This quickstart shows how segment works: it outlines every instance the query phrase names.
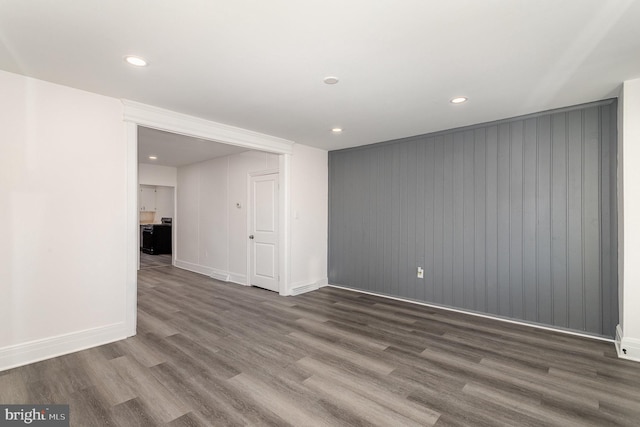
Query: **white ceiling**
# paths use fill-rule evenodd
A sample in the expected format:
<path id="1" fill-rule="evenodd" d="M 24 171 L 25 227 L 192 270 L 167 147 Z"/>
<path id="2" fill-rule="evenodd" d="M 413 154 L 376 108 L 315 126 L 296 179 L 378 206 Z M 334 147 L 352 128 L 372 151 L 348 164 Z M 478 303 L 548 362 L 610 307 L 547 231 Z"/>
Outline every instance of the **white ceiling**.
<path id="1" fill-rule="evenodd" d="M 0 5 L 0 69 L 119 98 L 125 98 L 326 149 L 348 147 L 414 135 L 612 97 L 622 81 L 640 77 L 640 0 L 302 0 L 192 0 L 170 1 L 144 0 L 1 0 Z M 150 66 L 138 70 L 122 61 L 127 53 L 146 57 Z M 466 104 L 454 105 L 448 101 L 459 94 L 470 98 Z M 338 85 L 325 85 L 322 79 L 330 74 L 340 77 Z M 335 125 L 345 129 L 339 136 L 329 132 Z"/>
<path id="2" fill-rule="evenodd" d="M 215 142 L 143 127 L 138 127 L 138 155 L 139 163 L 143 163 L 166 166 L 178 167 L 198 162 L 212 159 L 242 152 L 248 150 L 245 148 Z M 156 160 L 149 159 L 149 156 L 156 156 Z"/>

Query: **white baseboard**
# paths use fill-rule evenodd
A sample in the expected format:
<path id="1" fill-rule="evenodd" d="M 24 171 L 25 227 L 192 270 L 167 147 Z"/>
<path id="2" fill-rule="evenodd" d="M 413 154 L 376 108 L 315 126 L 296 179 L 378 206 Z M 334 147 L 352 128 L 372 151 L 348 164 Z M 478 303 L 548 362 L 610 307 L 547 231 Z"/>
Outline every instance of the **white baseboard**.
<path id="1" fill-rule="evenodd" d="M 9 369 L 48 359 L 113 342 L 127 338 L 128 334 L 125 322 L 109 325 L 32 341 L 20 344 L 0 348 L 0 371 Z"/>
<path id="2" fill-rule="evenodd" d="M 214 270 L 212 268 L 189 262 L 176 259 L 175 262 L 175 266 L 182 269 L 209 276 L 213 273 Z"/>
<path id="3" fill-rule="evenodd" d="M 217 280 L 248 286 L 248 279 L 246 275 L 241 273 L 229 272 L 189 262 L 176 259 L 174 264 L 176 267 L 211 277 Z"/>
<path id="4" fill-rule="evenodd" d="M 319 280 L 311 282 L 299 282 L 292 284 L 291 289 L 289 295 L 294 296 L 302 294 L 308 292 L 316 290 L 322 287 L 327 286 L 328 282 L 328 278 L 324 278 Z"/>
<path id="5" fill-rule="evenodd" d="M 480 313 L 427 302 L 417 301 L 400 297 L 396 297 L 378 293 L 366 291 L 334 284 L 329 284 L 328 286 L 332 287 L 360 293 L 372 295 L 388 299 L 396 300 L 424 306 L 455 312 L 466 314 L 473 316 L 486 318 L 508 323 L 516 324 L 526 326 L 537 329 L 547 330 L 601 341 L 610 342 L 614 342 L 613 339 L 604 337 L 591 335 L 584 333 L 576 332 L 569 330 L 556 328 L 539 324 L 530 323 L 496 316 L 489 314 Z"/>
<path id="6" fill-rule="evenodd" d="M 212 269 L 212 272 L 208 275 L 211 277 L 217 280 L 227 282 L 229 281 L 229 275 L 227 272 L 219 271 L 221 270 Z"/>
<path id="7" fill-rule="evenodd" d="M 208 276 L 218 280 L 224 281 L 228 281 L 229 275 L 228 273 L 214 268 L 205 266 L 176 259 L 175 266 L 183 269 Z"/>
<path id="8" fill-rule="evenodd" d="M 244 274 L 229 272 L 229 276 L 228 281 L 237 284 L 247 286 L 249 286 L 247 276 Z"/>
<path id="9" fill-rule="evenodd" d="M 616 335 L 615 344 L 617 353 L 619 358 L 640 362 L 640 339 L 625 337 L 622 330 L 621 326 L 617 324 L 616 331 Z"/>

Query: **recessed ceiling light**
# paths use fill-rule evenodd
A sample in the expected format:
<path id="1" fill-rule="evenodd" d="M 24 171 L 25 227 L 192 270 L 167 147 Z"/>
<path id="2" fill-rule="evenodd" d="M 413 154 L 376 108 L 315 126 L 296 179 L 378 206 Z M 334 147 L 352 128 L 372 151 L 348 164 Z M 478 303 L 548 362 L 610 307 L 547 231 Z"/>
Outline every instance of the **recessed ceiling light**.
<path id="1" fill-rule="evenodd" d="M 150 160 L 157 160 L 157 156 L 153 155 L 152 155 L 148 157 Z"/>
<path id="2" fill-rule="evenodd" d="M 454 104 L 457 104 L 466 102 L 469 99 L 465 97 L 456 97 L 450 100 L 450 102 Z"/>
<path id="3" fill-rule="evenodd" d="M 142 58 L 135 56 L 128 55 L 130 56 L 125 56 L 125 61 L 130 64 L 139 67 L 143 67 L 147 65 L 147 61 Z"/>
<path id="4" fill-rule="evenodd" d="M 332 132 L 338 134 L 336 133 L 340 133 L 344 130 L 342 128 L 336 127 L 337 128 L 332 128 Z"/>
<path id="5" fill-rule="evenodd" d="M 338 83 L 339 79 L 337 77 L 331 76 L 329 76 L 324 78 L 324 83 L 330 85 L 332 85 Z"/>

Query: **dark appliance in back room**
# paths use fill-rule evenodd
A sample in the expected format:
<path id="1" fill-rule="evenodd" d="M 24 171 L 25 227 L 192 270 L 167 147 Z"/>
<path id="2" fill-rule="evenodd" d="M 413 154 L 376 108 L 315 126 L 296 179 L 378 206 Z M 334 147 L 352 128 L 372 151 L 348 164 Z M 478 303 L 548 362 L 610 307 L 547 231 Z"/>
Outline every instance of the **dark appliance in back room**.
<path id="1" fill-rule="evenodd" d="M 166 254 L 172 254 L 172 218 L 161 218 L 161 224 L 150 224 L 143 226 L 142 233 L 142 252 L 153 255 Z"/>

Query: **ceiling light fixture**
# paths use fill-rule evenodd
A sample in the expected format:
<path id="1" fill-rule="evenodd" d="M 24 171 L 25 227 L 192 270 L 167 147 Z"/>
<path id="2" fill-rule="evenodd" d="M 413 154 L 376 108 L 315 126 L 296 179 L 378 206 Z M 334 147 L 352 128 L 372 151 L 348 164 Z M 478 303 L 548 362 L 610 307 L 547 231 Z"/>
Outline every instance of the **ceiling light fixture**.
<path id="1" fill-rule="evenodd" d="M 455 97 L 450 100 L 450 102 L 454 104 L 458 104 L 466 102 L 469 99 L 465 97 Z"/>
<path id="2" fill-rule="evenodd" d="M 125 61 L 131 65 L 133 65 L 139 67 L 144 67 L 147 65 L 147 61 L 142 58 L 135 56 L 134 56 L 128 55 L 130 56 L 125 56 Z"/>
<path id="3" fill-rule="evenodd" d="M 157 156 L 153 155 L 152 155 L 148 157 L 150 160 L 157 160 Z"/>
<path id="4" fill-rule="evenodd" d="M 325 77 L 323 81 L 324 81 L 325 84 L 331 85 L 335 84 L 339 82 L 339 80 L 337 77 L 331 76 L 327 76 L 329 77 Z"/>
<path id="5" fill-rule="evenodd" d="M 336 127 L 337 128 L 332 128 L 332 132 L 336 134 L 340 133 L 344 130 L 342 128 Z"/>

